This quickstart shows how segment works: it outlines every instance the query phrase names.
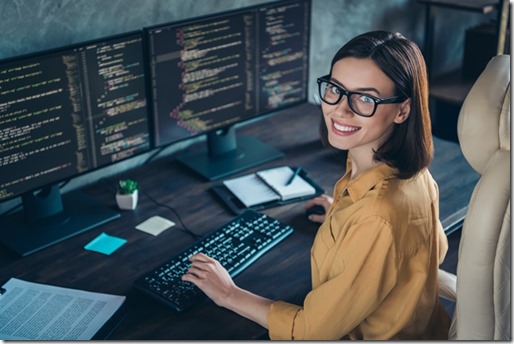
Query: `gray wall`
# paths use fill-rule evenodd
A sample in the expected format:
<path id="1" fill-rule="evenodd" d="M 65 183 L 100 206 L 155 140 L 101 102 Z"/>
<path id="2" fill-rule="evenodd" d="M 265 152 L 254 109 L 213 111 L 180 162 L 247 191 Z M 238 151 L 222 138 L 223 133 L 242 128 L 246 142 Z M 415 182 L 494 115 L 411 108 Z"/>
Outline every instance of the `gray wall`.
<path id="1" fill-rule="evenodd" d="M 139 29 L 147 26 L 268 2 L 267 0 L 6 0 L 0 0 L 0 7 L 0 59 L 48 49 Z M 328 72 L 331 58 L 341 45 L 357 34 L 376 29 L 382 29 L 400 32 L 423 47 L 425 12 L 424 6 L 415 0 L 313 0 L 312 20 L 309 100 L 314 103 L 315 85 L 316 78 Z M 465 29 L 485 19 L 479 14 L 449 9 L 437 9 L 438 17 L 435 33 L 434 75 L 453 69 L 461 63 Z M 153 152 L 148 153 L 72 180 L 63 191 L 69 190 L 95 181 L 100 177 L 113 175 L 139 165 Z M 185 142 L 170 147 L 158 156 L 166 156 L 190 143 Z M 0 212 L 18 201 L 14 200 L 8 204 L 0 204 Z"/>

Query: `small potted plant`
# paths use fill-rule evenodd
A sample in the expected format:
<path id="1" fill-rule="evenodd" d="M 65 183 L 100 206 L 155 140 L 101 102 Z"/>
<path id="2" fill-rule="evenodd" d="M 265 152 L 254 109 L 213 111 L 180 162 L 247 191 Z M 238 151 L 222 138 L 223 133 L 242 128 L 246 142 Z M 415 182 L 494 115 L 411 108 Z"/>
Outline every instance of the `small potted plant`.
<path id="1" fill-rule="evenodd" d="M 137 182 L 133 180 L 129 179 L 119 180 L 119 187 L 118 191 L 116 195 L 116 200 L 119 208 L 126 210 L 132 210 L 136 208 L 138 200 L 138 189 L 139 187 Z"/>

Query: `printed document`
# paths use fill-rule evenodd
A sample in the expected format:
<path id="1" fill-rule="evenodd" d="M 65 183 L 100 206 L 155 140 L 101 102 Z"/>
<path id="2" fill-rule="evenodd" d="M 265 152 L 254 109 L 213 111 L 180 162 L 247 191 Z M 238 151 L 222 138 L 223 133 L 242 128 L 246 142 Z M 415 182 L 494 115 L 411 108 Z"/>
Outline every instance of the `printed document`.
<path id="1" fill-rule="evenodd" d="M 0 340 L 90 340 L 125 301 L 125 296 L 109 295 L 28 282 L 12 278 L 3 286 L 0 298 Z"/>

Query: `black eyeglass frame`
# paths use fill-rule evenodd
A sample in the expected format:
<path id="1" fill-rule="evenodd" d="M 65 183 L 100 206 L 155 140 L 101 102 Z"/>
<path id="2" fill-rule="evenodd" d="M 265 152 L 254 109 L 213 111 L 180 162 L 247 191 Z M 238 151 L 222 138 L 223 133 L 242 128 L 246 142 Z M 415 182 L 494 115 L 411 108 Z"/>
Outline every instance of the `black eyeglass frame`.
<path id="1" fill-rule="evenodd" d="M 343 96 L 346 96 L 348 100 L 348 104 L 351 110 L 358 115 L 364 117 L 372 117 L 376 111 L 378 105 L 383 104 L 400 103 L 406 100 L 409 97 L 403 96 L 394 96 L 386 98 L 379 98 L 365 93 L 359 92 L 354 92 L 346 90 L 340 86 L 336 84 L 330 80 L 330 75 L 326 75 L 317 79 L 319 93 L 321 100 L 327 104 L 331 105 L 335 105 L 339 103 L 343 98 Z M 374 101 L 374 109 L 370 115 L 364 115 L 360 113 L 353 108 L 351 97 L 354 94 L 363 95 L 370 98 Z M 324 93 L 321 86 L 322 82 L 325 82 L 332 86 L 336 87 L 340 92 L 337 101 L 333 102 L 329 102 L 324 99 Z"/>

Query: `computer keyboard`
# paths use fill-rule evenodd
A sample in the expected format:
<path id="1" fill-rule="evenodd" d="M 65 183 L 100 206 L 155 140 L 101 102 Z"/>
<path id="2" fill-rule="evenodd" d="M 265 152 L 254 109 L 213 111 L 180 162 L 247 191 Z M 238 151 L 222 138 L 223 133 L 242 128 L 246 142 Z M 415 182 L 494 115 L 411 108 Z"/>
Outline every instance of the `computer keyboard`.
<path id="1" fill-rule="evenodd" d="M 190 266 L 189 257 L 197 253 L 203 253 L 219 261 L 233 278 L 249 266 L 265 253 L 282 241 L 293 232 L 293 228 L 278 221 L 268 216 L 251 210 L 247 210 L 188 248 L 142 276 L 134 282 L 134 288 L 152 297 L 179 312 L 183 311 L 195 305 L 206 297 L 204 293 L 192 283 L 181 280 L 181 276 L 186 273 Z"/>

